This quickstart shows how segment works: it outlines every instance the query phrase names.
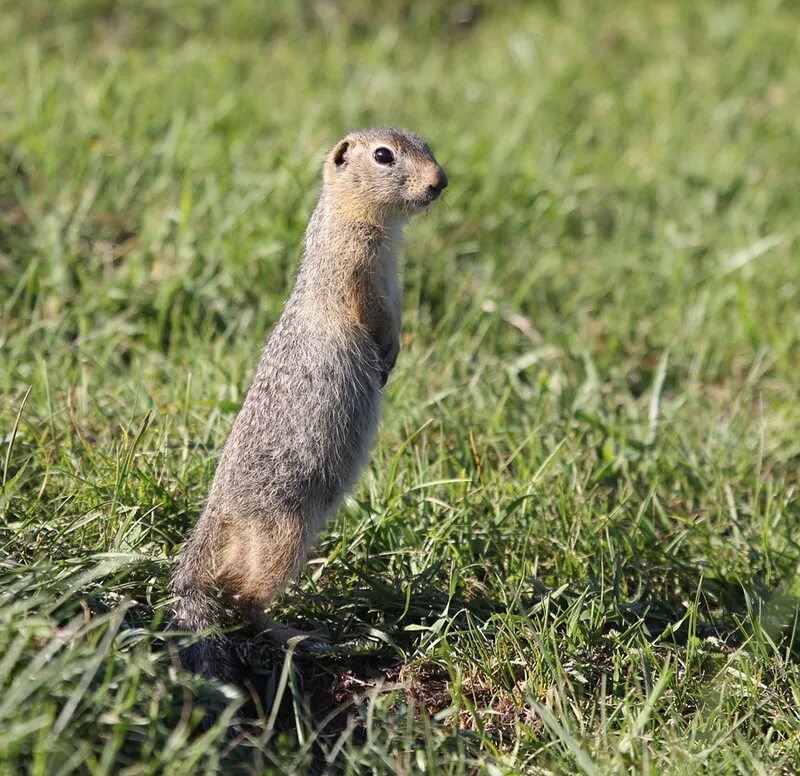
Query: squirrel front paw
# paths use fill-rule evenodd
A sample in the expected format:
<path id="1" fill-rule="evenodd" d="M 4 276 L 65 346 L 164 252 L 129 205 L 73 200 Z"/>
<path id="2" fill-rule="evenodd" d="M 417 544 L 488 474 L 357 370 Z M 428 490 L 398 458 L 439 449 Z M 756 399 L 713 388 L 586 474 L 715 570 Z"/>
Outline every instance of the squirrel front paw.
<path id="1" fill-rule="evenodd" d="M 380 379 L 381 377 L 380 387 L 383 388 L 387 381 L 389 375 L 396 363 L 399 352 L 399 342 L 393 340 L 389 345 L 382 349 L 381 356 L 381 360 Z"/>

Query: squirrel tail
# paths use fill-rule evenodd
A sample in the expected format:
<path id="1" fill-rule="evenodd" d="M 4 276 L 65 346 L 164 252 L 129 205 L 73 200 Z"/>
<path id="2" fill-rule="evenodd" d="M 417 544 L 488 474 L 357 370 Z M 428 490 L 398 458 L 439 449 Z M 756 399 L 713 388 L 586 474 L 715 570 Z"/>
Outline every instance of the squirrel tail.
<path id="1" fill-rule="evenodd" d="M 199 639 L 181 649 L 179 655 L 180 663 L 185 670 L 208 679 L 213 679 L 232 684 L 238 683 L 240 665 L 234 643 L 231 638 L 218 629 L 224 618 L 216 587 L 207 567 L 212 548 L 215 522 L 212 515 L 204 514 L 184 547 L 171 585 L 172 591 L 177 597 L 171 629 L 203 634 Z"/>
<path id="2" fill-rule="evenodd" d="M 238 684 L 240 664 L 233 641 L 225 634 L 213 631 L 219 625 L 221 618 L 216 599 L 213 594 L 199 586 L 192 585 L 176 591 L 181 596 L 176 606 L 173 628 L 198 633 L 212 631 L 182 649 L 179 656 L 182 667 L 186 670 L 209 679 L 213 679 L 227 683 Z"/>

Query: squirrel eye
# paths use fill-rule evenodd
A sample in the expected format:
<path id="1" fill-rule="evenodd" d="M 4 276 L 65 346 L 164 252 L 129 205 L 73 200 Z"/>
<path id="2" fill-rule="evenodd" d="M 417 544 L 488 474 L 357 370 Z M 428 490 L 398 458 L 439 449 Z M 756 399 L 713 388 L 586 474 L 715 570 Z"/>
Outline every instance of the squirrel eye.
<path id="1" fill-rule="evenodd" d="M 391 150 L 385 147 L 380 147 L 374 150 L 373 157 L 377 163 L 383 165 L 393 165 L 395 161 L 395 157 Z"/>

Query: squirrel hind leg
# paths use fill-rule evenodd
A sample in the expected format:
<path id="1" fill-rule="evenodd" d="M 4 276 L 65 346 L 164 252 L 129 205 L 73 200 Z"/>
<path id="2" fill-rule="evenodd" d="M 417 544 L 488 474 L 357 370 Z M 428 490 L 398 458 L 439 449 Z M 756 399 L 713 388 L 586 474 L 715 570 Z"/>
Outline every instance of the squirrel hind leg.
<path id="1" fill-rule="evenodd" d="M 271 618 L 264 611 L 255 611 L 250 614 L 253 628 L 275 645 L 282 647 L 294 647 L 298 653 L 310 653 L 331 651 L 334 647 L 334 643 L 327 632 L 321 629 L 303 630 L 279 622 Z"/>
<path id="2" fill-rule="evenodd" d="M 286 515 L 279 518 L 271 518 L 267 527 L 259 520 L 238 521 L 228 524 L 219 566 L 215 575 L 220 586 L 234 603 L 253 620 L 258 620 L 258 612 L 264 612 L 273 601 L 299 572 L 304 559 L 306 544 L 306 533 L 304 521 L 298 516 Z"/>

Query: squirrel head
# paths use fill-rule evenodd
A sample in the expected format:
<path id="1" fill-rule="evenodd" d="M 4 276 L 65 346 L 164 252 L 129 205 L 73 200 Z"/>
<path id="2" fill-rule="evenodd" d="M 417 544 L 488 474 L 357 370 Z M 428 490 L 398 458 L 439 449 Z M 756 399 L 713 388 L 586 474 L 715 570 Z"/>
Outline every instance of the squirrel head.
<path id="1" fill-rule="evenodd" d="M 351 132 L 338 143 L 328 155 L 324 170 L 324 192 L 339 214 L 349 221 L 384 225 L 423 210 L 440 196 L 448 182 L 444 169 L 438 164 L 426 142 L 420 137 L 412 133 L 390 128 L 379 128 Z"/>

